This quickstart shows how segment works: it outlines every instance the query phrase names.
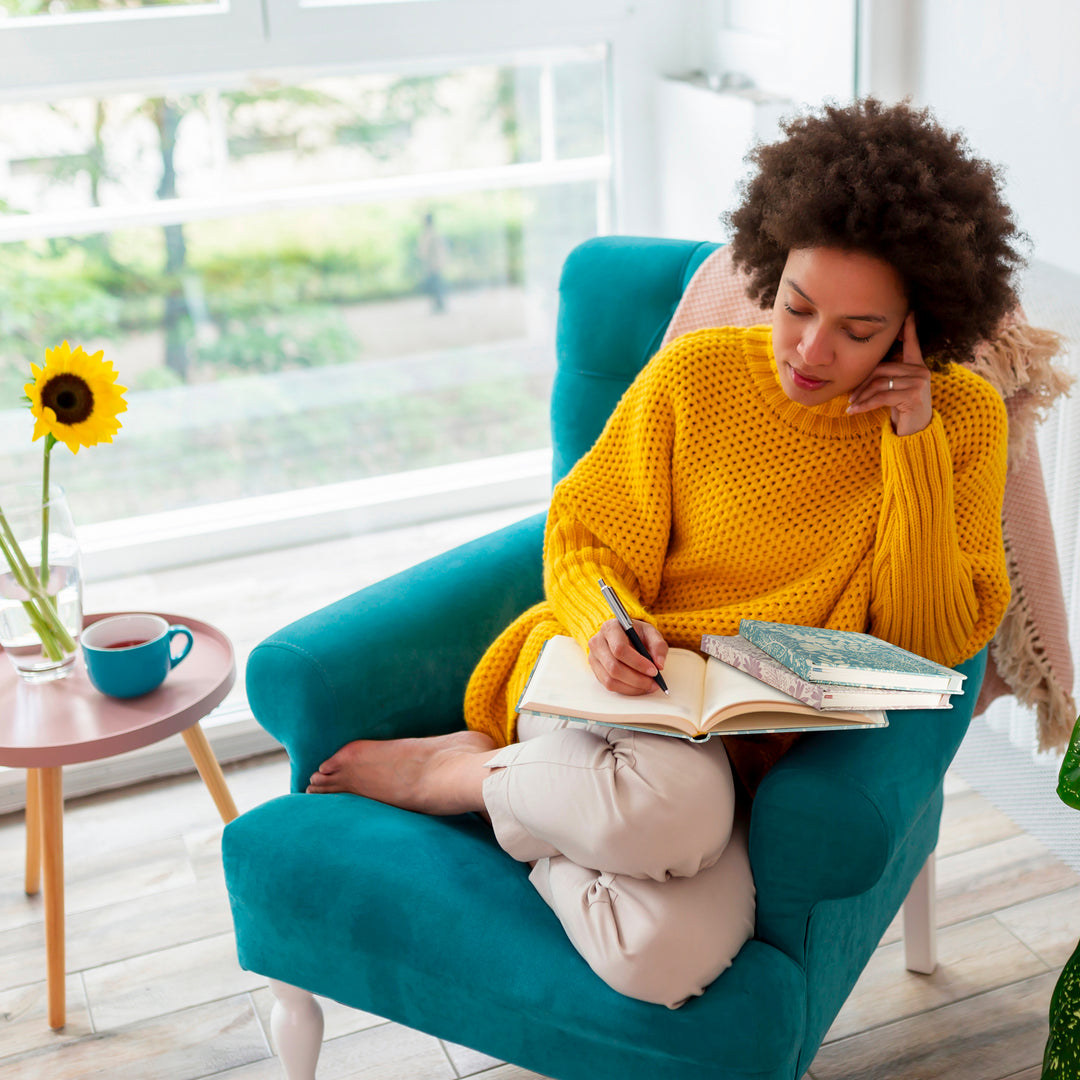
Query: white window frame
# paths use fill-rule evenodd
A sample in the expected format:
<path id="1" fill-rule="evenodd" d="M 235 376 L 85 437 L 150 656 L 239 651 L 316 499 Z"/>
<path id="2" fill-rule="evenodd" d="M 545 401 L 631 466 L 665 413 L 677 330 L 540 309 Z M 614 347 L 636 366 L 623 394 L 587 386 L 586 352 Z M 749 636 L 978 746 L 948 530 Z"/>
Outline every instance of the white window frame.
<path id="1" fill-rule="evenodd" d="M 201 68 L 231 66 L 230 57 L 257 51 L 266 38 L 261 0 L 223 0 L 219 3 L 138 10 L 7 19 L 0 22 L 0 97 L 11 99 L 53 94 L 58 87 L 75 92 L 176 75 L 182 71 L 182 57 L 198 55 Z"/>
<path id="2" fill-rule="evenodd" d="M 612 224 L 612 160 L 610 152 L 583 158 L 557 159 L 555 151 L 551 68 L 559 62 L 603 57 L 605 46 L 593 43 L 476 57 L 476 63 L 541 63 L 540 160 L 513 164 L 316 184 L 238 194 L 231 193 L 27 215 L 0 216 L 0 243 L 59 237 L 294 209 L 526 188 L 537 188 L 592 181 L 597 185 L 597 231 L 608 232 Z M 425 469 L 387 478 L 377 477 L 346 484 L 335 484 L 291 492 L 81 528 L 80 532 L 93 572 L 104 578 L 135 567 L 147 571 L 275 548 L 298 542 L 295 507 L 302 504 L 310 518 L 309 540 L 326 539 L 432 519 L 449 511 L 427 482 Z M 531 464 L 521 473 L 521 454 L 476 461 L 453 467 L 459 514 L 490 508 L 501 498 L 503 506 L 546 497 L 550 467 L 548 450 L 524 455 Z M 444 58 L 383 64 L 380 70 L 452 70 L 460 61 Z M 267 74 L 299 78 L 353 70 L 334 64 Z M 235 82 L 236 75 L 204 74 L 202 86 Z M 165 527 L 186 540 L 182 546 L 161 542 Z M 518 474 L 516 487 L 508 487 L 502 478 L 508 468 Z M 347 491 L 357 513 L 342 514 Z M 385 506 L 376 505 L 380 493 L 392 492 Z M 449 7 L 461 6 L 462 0 L 434 0 Z M 233 527 L 237 523 L 257 522 L 257 527 Z"/>
<path id="3" fill-rule="evenodd" d="M 609 49 L 609 153 L 590 159 L 555 161 L 550 137 L 543 140 L 541 161 L 457 173 L 398 178 L 392 184 L 394 194 L 489 190 L 511 186 L 542 186 L 575 180 L 598 181 L 598 218 L 600 230 L 655 232 L 655 168 L 647 105 L 653 79 L 683 50 L 685 13 L 696 6 L 663 0 L 433 0 L 303 7 L 300 0 L 231 0 L 228 12 L 190 8 L 111 16 L 84 15 L 0 22 L 0 99 L 126 92 L 176 92 L 229 83 L 249 72 L 284 79 L 363 71 L 442 70 L 464 63 L 529 62 L 541 54 L 568 55 L 600 45 Z M 190 220 L 233 213 L 384 198 L 388 184 L 374 180 L 263 193 L 242 199 L 175 200 L 126 208 L 93 208 L 74 213 L 0 219 L 0 240 L 13 240 Z M 266 520 L 263 546 L 275 543 L 273 522 Z M 205 512 L 196 507 L 190 520 L 204 520 Z M 132 528 L 133 550 L 140 533 Z"/>
<path id="4" fill-rule="evenodd" d="M 377 62 L 406 51 L 411 58 L 439 58 L 462 53 L 478 54 L 540 49 L 595 42 L 609 36 L 614 28 L 632 16 L 632 9 L 625 0 L 420 0 L 409 3 L 371 1 L 304 5 L 302 0 L 264 0 L 271 38 L 285 38 L 295 47 L 315 43 L 327 44 L 344 37 L 351 61 Z"/>
<path id="5" fill-rule="evenodd" d="M 120 88 L 132 83 L 180 86 L 210 74 L 328 69 L 337 65 L 352 70 L 392 70 L 395 64 L 414 68 L 427 60 L 440 64 L 569 46 L 590 45 L 623 37 L 638 19 L 627 0 L 415 0 L 409 3 L 381 2 L 304 7 L 299 0 L 224 0 L 220 6 L 151 9 L 144 12 L 97 14 L 0 20 L 0 97 L 27 97 L 32 91 L 55 93 L 56 89 Z M 673 19 L 682 5 L 672 5 Z"/>

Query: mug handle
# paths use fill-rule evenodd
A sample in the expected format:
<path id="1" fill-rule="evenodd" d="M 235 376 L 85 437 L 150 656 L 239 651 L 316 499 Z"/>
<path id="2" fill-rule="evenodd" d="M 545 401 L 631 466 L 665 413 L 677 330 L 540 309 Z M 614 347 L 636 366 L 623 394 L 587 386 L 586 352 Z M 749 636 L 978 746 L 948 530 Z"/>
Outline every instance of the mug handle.
<path id="1" fill-rule="evenodd" d="M 170 670 L 176 667 L 180 662 L 186 658 L 193 645 L 193 635 L 189 628 L 180 624 L 169 625 L 168 631 L 170 658 Z M 178 635 L 183 635 L 187 639 L 182 652 L 177 656 L 172 656 L 172 639 Z"/>

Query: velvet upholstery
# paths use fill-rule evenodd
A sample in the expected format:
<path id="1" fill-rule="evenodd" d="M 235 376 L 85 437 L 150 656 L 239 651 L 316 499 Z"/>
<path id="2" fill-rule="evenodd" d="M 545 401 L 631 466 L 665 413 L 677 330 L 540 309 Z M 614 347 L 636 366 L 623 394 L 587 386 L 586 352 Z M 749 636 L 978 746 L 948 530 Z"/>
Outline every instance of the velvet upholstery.
<path id="1" fill-rule="evenodd" d="M 506 857 L 476 817 L 430 818 L 352 796 L 299 795 L 317 765 L 350 738 L 430 734 L 459 728 L 465 680 L 485 646 L 514 615 L 541 598 L 542 514 L 398 574 L 282 629 L 253 650 L 247 668 L 248 694 L 255 716 L 290 752 L 293 792 L 244 814 L 225 829 L 222 852 L 242 966 L 562 1080 L 796 1080 L 802 1074 L 937 840 L 944 774 L 969 722 L 986 661 L 983 653 L 964 664 L 967 690 L 950 711 L 892 713 L 888 729 L 808 735 L 765 777 L 753 805 L 749 850 L 759 898 L 755 937 L 703 996 L 674 1011 L 622 997 L 593 976 L 527 878 L 528 868 Z M 714 245 L 613 237 L 586 242 L 568 257 L 562 279 L 552 420 L 556 479 L 588 448 L 631 377 L 656 349 L 689 277 Z M 432 625 L 454 629 L 433 637 Z"/>
<path id="2" fill-rule="evenodd" d="M 638 372 L 661 346 L 664 333 L 694 272 L 717 245 L 624 237 L 605 237 L 583 243 L 569 254 L 560 279 L 557 336 L 558 363 L 551 401 L 553 460 L 553 482 L 558 482 L 595 441 L 611 411 Z"/>

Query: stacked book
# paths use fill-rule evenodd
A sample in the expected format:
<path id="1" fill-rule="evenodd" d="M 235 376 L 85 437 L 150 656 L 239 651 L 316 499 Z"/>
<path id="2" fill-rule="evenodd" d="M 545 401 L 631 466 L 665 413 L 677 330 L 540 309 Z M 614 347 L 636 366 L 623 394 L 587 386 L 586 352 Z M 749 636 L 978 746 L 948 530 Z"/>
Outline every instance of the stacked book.
<path id="1" fill-rule="evenodd" d="M 951 695 L 962 692 L 964 675 L 897 646 L 862 633 L 743 619 L 737 635 L 703 635 L 700 650 L 813 708 L 833 712 L 879 710 L 951 708 Z"/>
<path id="2" fill-rule="evenodd" d="M 558 634 L 546 642 L 517 705 L 518 712 L 553 717 L 576 723 L 597 723 L 698 740 L 733 734 L 880 728 L 888 725 L 887 709 L 950 708 L 950 696 L 961 691 L 963 675 L 867 635 L 742 619 L 739 635 L 704 635 L 700 651 L 672 647 L 668 652 L 662 673 L 670 691 L 627 696 L 604 688 L 590 669 L 587 655 L 572 637 Z"/>

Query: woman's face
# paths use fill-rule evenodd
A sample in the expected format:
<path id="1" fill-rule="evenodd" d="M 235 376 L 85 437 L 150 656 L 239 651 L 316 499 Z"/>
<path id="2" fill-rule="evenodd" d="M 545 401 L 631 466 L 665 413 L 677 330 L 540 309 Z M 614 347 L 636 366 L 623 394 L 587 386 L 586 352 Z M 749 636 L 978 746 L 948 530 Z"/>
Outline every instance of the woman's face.
<path id="1" fill-rule="evenodd" d="M 788 256 L 773 308 L 773 346 L 781 385 L 790 399 L 806 406 L 818 405 L 857 388 L 886 356 L 899 335 L 909 306 L 901 278 L 889 264 L 867 254 L 826 247 L 793 249 Z"/>

